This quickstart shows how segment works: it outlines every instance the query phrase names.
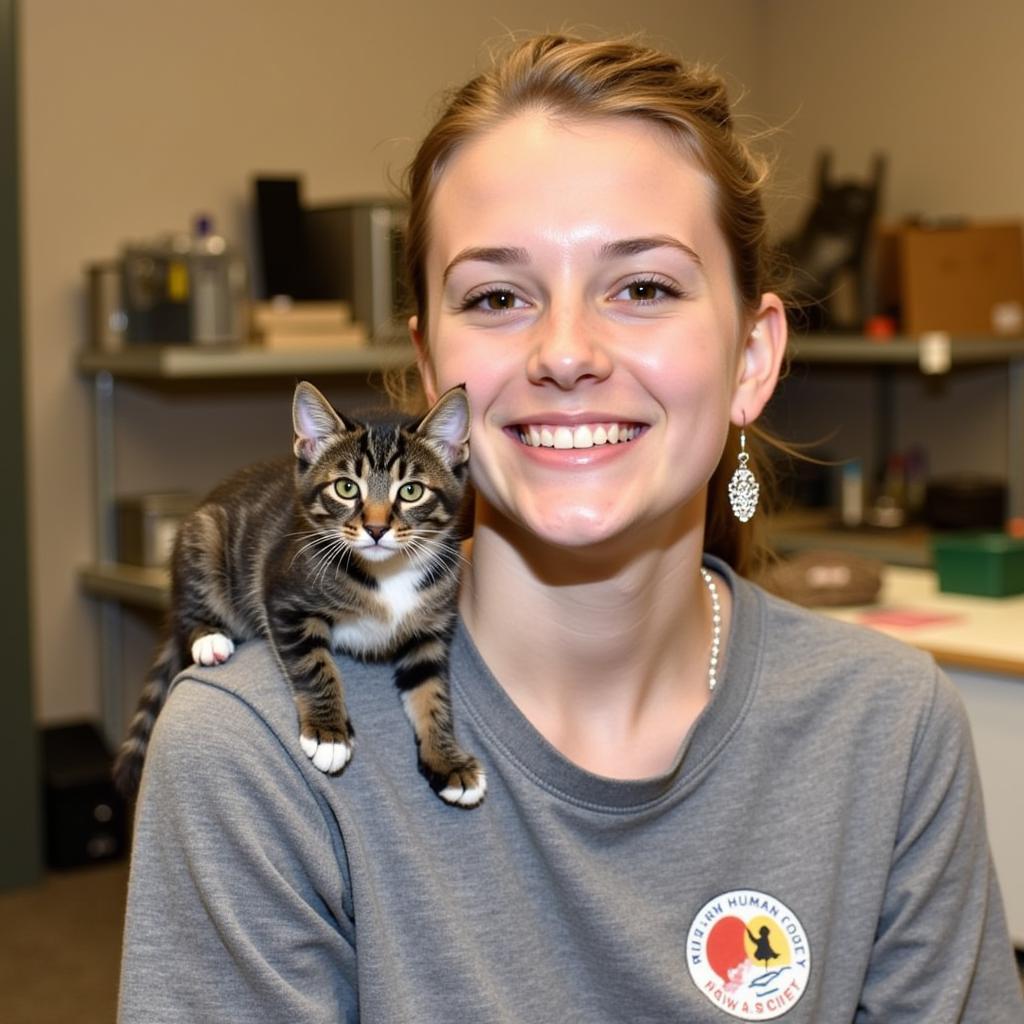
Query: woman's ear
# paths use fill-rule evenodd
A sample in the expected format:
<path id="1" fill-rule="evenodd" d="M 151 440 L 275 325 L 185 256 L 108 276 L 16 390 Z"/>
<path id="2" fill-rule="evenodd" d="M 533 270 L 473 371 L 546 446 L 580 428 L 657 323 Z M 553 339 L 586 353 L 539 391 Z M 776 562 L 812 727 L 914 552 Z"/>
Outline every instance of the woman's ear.
<path id="1" fill-rule="evenodd" d="M 437 401 L 438 395 L 436 379 L 425 339 L 418 326 L 418 316 L 412 315 L 408 322 L 410 338 L 415 349 L 417 365 L 426 397 L 431 406 Z"/>
<path id="2" fill-rule="evenodd" d="M 750 424 L 759 416 L 772 394 L 778 381 L 785 354 L 788 334 L 785 309 L 781 299 L 773 293 L 764 293 L 760 306 L 742 342 L 738 360 L 736 384 L 730 411 L 732 422 L 738 425 Z"/>

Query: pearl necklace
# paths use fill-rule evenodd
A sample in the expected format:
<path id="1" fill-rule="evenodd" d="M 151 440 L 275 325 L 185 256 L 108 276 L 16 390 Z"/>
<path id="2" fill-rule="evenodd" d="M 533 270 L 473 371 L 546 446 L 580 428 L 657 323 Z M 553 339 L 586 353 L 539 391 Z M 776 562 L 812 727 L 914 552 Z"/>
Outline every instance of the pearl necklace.
<path id="1" fill-rule="evenodd" d="M 715 689 L 717 682 L 717 672 L 721 640 L 721 606 L 716 582 L 709 571 L 701 565 L 700 573 L 709 593 L 712 612 L 712 635 L 708 674 L 708 687 L 711 692 Z"/>

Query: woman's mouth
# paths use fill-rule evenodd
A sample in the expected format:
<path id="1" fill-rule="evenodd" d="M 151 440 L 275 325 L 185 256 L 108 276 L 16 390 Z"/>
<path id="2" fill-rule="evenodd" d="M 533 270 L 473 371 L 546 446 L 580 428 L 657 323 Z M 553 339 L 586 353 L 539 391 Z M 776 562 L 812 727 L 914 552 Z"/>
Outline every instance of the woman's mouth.
<path id="1" fill-rule="evenodd" d="M 558 424 L 527 424 L 514 426 L 510 429 L 522 444 L 532 448 L 575 449 L 586 449 L 599 446 L 623 444 L 633 440 L 648 428 L 643 424 L 627 422 L 600 422 L 570 425 Z"/>

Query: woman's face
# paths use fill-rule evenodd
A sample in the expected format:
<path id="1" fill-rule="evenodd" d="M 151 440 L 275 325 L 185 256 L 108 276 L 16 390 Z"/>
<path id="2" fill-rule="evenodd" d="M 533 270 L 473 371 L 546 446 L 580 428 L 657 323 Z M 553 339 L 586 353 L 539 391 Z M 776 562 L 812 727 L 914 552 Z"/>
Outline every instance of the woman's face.
<path id="1" fill-rule="evenodd" d="M 767 318 L 777 327 L 774 306 L 753 321 L 740 315 L 726 242 L 715 222 L 711 182 L 658 129 L 635 120 L 613 119 L 566 123 L 537 112 L 523 114 L 458 150 L 440 178 L 431 209 L 431 239 L 427 256 L 428 324 L 411 324 L 422 353 L 428 393 L 465 381 L 473 409 L 471 460 L 473 483 L 490 509 L 548 543 L 576 547 L 631 537 L 650 539 L 650 531 L 697 511 L 702 521 L 706 484 L 720 458 L 730 419 L 753 421 L 769 394 L 744 393 L 744 379 L 767 370 L 750 337 L 752 324 Z"/>

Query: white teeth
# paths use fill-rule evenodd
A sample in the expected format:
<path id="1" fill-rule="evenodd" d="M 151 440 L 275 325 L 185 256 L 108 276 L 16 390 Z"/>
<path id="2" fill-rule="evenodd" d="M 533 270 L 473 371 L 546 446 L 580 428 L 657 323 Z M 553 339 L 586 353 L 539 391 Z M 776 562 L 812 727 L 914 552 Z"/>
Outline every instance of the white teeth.
<path id="1" fill-rule="evenodd" d="M 532 447 L 544 447 L 564 450 L 571 449 L 581 449 L 608 444 L 624 443 L 632 440 L 641 432 L 639 427 L 615 423 L 598 423 L 596 424 L 582 424 L 574 428 L 567 426 L 529 425 L 519 428 L 518 433 L 521 442 Z"/>
<path id="2" fill-rule="evenodd" d="M 569 427 L 559 427 L 554 430 L 554 447 L 557 449 L 569 449 L 574 447 L 574 433 Z"/>

